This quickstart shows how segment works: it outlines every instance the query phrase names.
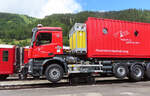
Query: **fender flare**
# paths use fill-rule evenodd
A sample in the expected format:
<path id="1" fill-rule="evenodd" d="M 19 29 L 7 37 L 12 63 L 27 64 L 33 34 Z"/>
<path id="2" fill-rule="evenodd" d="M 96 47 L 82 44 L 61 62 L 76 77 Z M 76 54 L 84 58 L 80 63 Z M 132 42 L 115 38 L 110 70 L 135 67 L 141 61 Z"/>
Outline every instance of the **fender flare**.
<path id="1" fill-rule="evenodd" d="M 47 62 L 54 61 L 62 62 L 60 63 L 64 65 L 62 65 L 64 68 L 64 72 L 67 73 L 68 71 L 67 72 L 68 68 L 67 64 L 63 58 L 59 57 L 52 57 L 54 58 L 44 60 L 42 64 L 43 67 Z"/>

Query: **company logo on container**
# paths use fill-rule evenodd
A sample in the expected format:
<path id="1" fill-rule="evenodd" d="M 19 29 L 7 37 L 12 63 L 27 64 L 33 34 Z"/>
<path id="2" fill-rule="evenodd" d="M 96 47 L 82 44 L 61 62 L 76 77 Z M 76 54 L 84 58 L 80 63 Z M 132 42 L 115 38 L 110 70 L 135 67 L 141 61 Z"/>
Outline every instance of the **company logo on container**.
<path id="1" fill-rule="evenodd" d="M 132 41 L 134 40 L 130 39 L 130 37 L 128 37 L 130 34 L 130 32 L 126 31 L 118 31 L 120 32 L 116 32 L 114 35 L 115 38 L 119 38 L 119 39 L 127 44 L 131 44 L 136 45 L 141 43 L 137 41 Z"/>
<path id="2" fill-rule="evenodd" d="M 122 38 L 129 35 L 130 33 L 127 31 L 118 31 L 120 32 L 116 32 L 114 35 L 114 37 L 118 38 L 116 37 L 118 37 Z"/>

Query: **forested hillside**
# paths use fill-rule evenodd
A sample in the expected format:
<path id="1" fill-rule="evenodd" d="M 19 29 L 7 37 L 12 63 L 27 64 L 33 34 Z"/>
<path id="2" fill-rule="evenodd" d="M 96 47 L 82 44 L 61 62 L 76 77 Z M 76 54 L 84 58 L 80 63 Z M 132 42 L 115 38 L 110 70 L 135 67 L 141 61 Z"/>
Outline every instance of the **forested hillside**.
<path id="1" fill-rule="evenodd" d="M 55 14 L 48 16 L 47 15 L 44 19 L 40 19 L 29 17 L 29 16 L 13 14 L 4 13 L 0 13 L 0 43 L 14 44 L 23 46 L 28 45 L 29 45 L 30 39 L 28 38 L 31 38 L 31 32 L 32 28 L 36 26 L 39 23 L 43 24 L 45 26 L 49 26 L 56 27 L 58 26 L 63 28 L 64 45 L 68 45 L 68 33 L 72 26 L 77 22 L 84 23 L 88 17 L 93 17 L 106 18 L 123 20 L 132 21 L 145 22 L 150 23 L 150 11 L 148 10 L 141 10 L 133 9 L 129 9 L 127 10 L 118 11 L 100 12 L 96 12 L 86 11 L 74 14 Z"/>

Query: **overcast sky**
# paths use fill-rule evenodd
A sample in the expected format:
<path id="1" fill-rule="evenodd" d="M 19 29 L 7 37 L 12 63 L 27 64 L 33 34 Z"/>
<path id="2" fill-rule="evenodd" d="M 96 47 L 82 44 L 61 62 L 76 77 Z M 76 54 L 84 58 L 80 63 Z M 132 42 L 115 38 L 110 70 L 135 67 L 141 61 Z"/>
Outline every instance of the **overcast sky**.
<path id="1" fill-rule="evenodd" d="M 146 9 L 150 10 L 150 0 L 0 0 L 0 12 L 16 13 L 28 15 L 34 17 L 40 18 L 44 18 L 45 16 L 50 15 L 56 13 L 74 13 L 86 10 L 95 11 L 115 11 L 127 9 L 132 8 L 142 9 Z"/>

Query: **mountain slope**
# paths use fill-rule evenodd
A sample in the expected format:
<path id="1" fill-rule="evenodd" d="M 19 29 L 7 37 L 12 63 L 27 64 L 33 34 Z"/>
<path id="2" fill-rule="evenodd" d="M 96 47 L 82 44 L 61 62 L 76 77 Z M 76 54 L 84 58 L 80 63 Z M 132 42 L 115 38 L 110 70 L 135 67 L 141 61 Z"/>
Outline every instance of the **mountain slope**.
<path id="1" fill-rule="evenodd" d="M 24 39 L 28 38 L 28 34 L 27 36 L 25 32 L 25 27 L 37 20 L 38 19 L 34 18 L 24 15 L 13 14 L 5 13 L 0 13 L 0 38 L 3 39 L 9 39 L 7 38 L 12 39 Z"/>
<path id="2" fill-rule="evenodd" d="M 90 17 L 107 18 L 114 19 L 131 21 L 144 22 L 150 23 L 150 11 L 148 10 L 127 9 L 127 10 L 116 11 L 100 12 L 85 11 L 75 14 L 54 14 L 46 17 L 42 19 L 33 18 L 25 15 L 12 14 L 6 13 L 0 13 L 0 37 L 4 43 L 7 43 L 12 44 L 12 39 L 21 40 L 28 39 L 26 38 L 31 38 L 31 31 L 33 27 L 37 27 L 35 26 L 40 23 L 44 25 L 45 26 L 57 27 L 58 26 L 63 28 L 64 45 L 68 45 L 68 37 L 69 31 L 74 24 L 75 23 L 83 23 L 88 19 L 86 18 Z M 30 40 L 28 40 L 24 42 L 26 43 L 16 43 L 20 45 L 25 45 L 29 44 Z M 15 44 L 14 41 L 13 44 Z M 7 40 L 8 39 L 10 40 Z"/>

